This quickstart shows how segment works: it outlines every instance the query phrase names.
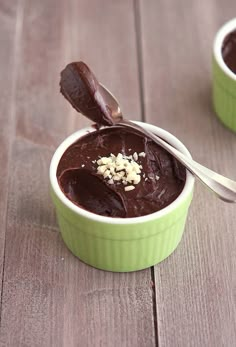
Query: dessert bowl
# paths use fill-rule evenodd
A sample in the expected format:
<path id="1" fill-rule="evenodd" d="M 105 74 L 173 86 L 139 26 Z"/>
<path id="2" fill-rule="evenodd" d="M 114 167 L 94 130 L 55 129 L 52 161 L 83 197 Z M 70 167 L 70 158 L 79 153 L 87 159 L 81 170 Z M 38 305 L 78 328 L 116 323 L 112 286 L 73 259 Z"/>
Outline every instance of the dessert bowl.
<path id="1" fill-rule="evenodd" d="M 117 218 L 102 216 L 88 211 L 76 205 L 65 196 L 59 185 L 57 177 L 57 168 L 61 158 L 65 151 L 70 146 L 80 138 L 89 132 L 95 131 L 94 127 L 89 127 L 76 132 L 64 140 L 55 152 L 51 161 L 50 170 L 50 177 L 51 193 L 57 216 L 59 226 L 63 240 L 72 253 L 84 262 L 94 267 L 105 270 L 117 272 L 124 272 L 135 271 L 150 267 L 160 262 L 170 255 L 176 248 L 180 241 L 183 233 L 190 204 L 192 199 L 194 186 L 194 178 L 192 174 L 186 171 L 186 181 L 183 189 L 179 196 L 170 204 L 161 210 L 144 216 L 128 218 Z M 191 158 L 190 154 L 186 147 L 174 136 L 168 132 L 162 129 L 152 125 L 140 122 L 134 122 L 164 139 L 179 150 L 184 154 Z"/>
<path id="2" fill-rule="evenodd" d="M 236 133 L 236 74 L 228 67 L 223 58 L 222 49 L 224 42 L 225 38 L 231 33 L 236 30 L 236 18 L 235 18 L 223 25 L 217 33 L 214 41 L 213 52 L 213 105 L 216 113 L 218 117 L 222 122 L 222 123 Z M 236 61 L 236 55 L 235 58 Z"/>

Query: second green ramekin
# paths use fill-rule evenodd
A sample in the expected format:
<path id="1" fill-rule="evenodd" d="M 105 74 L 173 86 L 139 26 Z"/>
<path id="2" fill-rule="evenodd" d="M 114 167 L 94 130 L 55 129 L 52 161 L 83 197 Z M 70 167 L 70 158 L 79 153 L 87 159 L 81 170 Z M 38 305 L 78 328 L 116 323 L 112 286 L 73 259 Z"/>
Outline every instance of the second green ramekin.
<path id="1" fill-rule="evenodd" d="M 213 77 L 213 103 L 214 109 L 218 117 L 222 122 L 222 123 L 236 133 L 236 75 L 228 67 L 225 63 L 222 56 L 222 47 L 225 37 L 231 32 L 236 29 L 236 18 L 226 23 L 221 29 L 220 29 L 216 35 L 214 43 L 213 52 L 213 65 L 212 69 Z"/>
<path id="2" fill-rule="evenodd" d="M 59 146 L 54 155 L 51 162 L 50 171 L 51 194 L 56 209 L 57 217 L 62 237 L 65 243 L 72 253 L 86 263 L 100 269 L 118 272 L 124 272 L 140 270 L 151 266 L 160 262 L 170 255 L 176 248 L 181 239 L 184 229 L 189 207 L 192 199 L 194 184 L 194 178 L 188 171 L 186 182 L 183 190 L 177 199 L 164 209 L 150 215 L 132 218 L 112 218 L 97 215 L 80 208 L 67 199 L 59 187 L 56 175 L 57 167 L 61 157 L 68 147 L 88 131 L 94 131 L 94 128 L 86 128 L 73 134 L 68 138 Z M 185 146 L 177 139 L 172 135 L 164 130 L 148 124 L 137 122 L 138 124 L 162 137 L 189 157 L 191 157 Z"/>

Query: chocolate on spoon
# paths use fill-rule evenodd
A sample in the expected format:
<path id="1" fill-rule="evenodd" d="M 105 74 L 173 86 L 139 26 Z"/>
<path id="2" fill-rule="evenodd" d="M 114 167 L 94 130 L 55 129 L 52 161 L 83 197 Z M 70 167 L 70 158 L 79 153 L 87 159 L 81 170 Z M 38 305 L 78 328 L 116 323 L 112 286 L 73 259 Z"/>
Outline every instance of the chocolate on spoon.
<path id="1" fill-rule="evenodd" d="M 61 73 L 60 90 L 63 95 L 77 111 L 81 113 L 94 122 L 100 125 L 110 126 L 114 124 L 112 116 L 112 111 L 110 107 L 105 103 L 99 91 L 99 83 L 95 76 L 85 63 L 81 62 L 73 62 L 68 64 L 65 68 Z"/>

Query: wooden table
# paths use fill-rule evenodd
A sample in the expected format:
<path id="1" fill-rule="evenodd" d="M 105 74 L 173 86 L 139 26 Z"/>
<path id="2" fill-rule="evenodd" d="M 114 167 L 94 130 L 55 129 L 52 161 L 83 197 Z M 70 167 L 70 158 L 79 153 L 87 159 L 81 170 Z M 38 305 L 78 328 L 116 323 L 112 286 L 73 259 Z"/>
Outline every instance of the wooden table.
<path id="1" fill-rule="evenodd" d="M 224 127 L 215 117 L 211 102 L 211 50 L 214 36 L 219 27 L 236 13 L 236 0 L 219 1 L 209 0 L 190 1 L 150 0 L 131 1 L 87 0 L 0 0 L 0 36 L 1 40 L 0 61 L 1 90 L 0 135 L 0 226 L 1 317 L 0 345 L 17 347 L 86 346 L 137 347 L 236 346 L 236 208 L 217 199 L 198 183 L 183 239 L 177 250 L 167 260 L 152 268 L 134 273 L 110 273 L 97 270 L 82 263 L 67 250 L 59 233 L 54 210 L 49 194 L 48 168 L 54 150 L 65 137 L 88 123 L 84 118 L 75 113 L 59 92 L 59 72 L 70 61 L 83 60 L 90 65 L 104 84 L 118 96 L 127 118 L 151 122 L 170 131 L 184 142 L 198 161 L 236 180 L 236 136 Z"/>

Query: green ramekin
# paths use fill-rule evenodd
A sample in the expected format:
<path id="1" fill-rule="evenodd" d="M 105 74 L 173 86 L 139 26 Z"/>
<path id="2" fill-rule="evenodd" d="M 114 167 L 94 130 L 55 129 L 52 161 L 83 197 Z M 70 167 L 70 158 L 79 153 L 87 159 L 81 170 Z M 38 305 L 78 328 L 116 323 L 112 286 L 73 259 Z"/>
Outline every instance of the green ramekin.
<path id="1" fill-rule="evenodd" d="M 236 74 L 231 71 L 225 63 L 222 56 L 222 45 L 225 38 L 229 33 L 236 29 L 236 18 L 235 18 L 228 22 L 220 29 L 216 35 L 213 48 L 213 103 L 214 109 L 218 117 L 222 122 L 222 123 L 236 133 Z"/>
<path id="2" fill-rule="evenodd" d="M 189 207 L 192 199 L 194 184 L 194 177 L 188 171 L 185 185 L 183 190 L 177 199 L 165 208 L 159 211 L 146 216 L 131 218 L 113 218 L 101 216 L 87 211 L 75 205 L 64 195 L 59 186 L 56 175 L 57 168 L 59 161 L 66 149 L 78 139 L 89 131 L 95 131 L 92 127 L 78 131 L 67 138 L 57 149 L 51 161 L 50 171 L 51 194 L 55 206 L 59 225 L 63 240 L 72 253 L 86 263 L 94 267 L 105 270 L 119 272 L 126 272 L 140 270 L 151 266 L 158 263 L 166 258 L 175 250 L 181 239 L 184 229 Z M 176 138 L 166 131 L 154 126 L 139 122 L 135 122 L 146 129 L 155 133 L 167 141 L 189 157 L 192 157 L 185 146 Z"/>

